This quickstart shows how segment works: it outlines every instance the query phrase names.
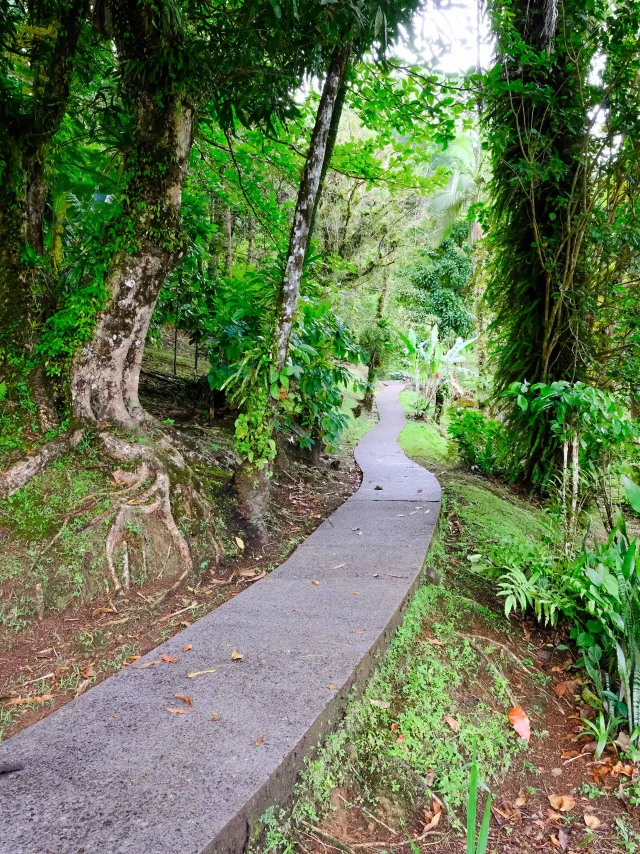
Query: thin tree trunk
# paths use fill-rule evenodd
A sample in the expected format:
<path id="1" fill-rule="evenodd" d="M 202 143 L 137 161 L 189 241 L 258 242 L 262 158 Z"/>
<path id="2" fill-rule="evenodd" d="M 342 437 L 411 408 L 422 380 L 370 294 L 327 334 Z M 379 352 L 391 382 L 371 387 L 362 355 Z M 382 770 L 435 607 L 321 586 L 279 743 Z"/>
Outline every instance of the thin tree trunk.
<path id="1" fill-rule="evenodd" d="M 226 274 L 229 278 L 232 274 L 233 268 L 233 244 L 232 240 L 233 234 L 233 222 L 231 209 L 227 206 L 225 213 L 225 228 L 226 250 Z"/>
<path id="2" fill-rule="evenodd" d="M 324 185 L 337 140 L 341 118 L 346 98 L 347 89 L 346 74 L 348 63 L 348 59 L 342 76 L 332 113 L 330 125 L 319 184 L 314 204 L 313 213 L 310 228 L 310 237 L 314 232 L 316 219 L 321 204 Z"/>
<path id="3" fill-rule="evenodd" d="M 178 333 L 178 329 L 176 325 L 174 328 L 174 342 L 173 365 L 173 375 L 176 376 L 177 374 L 177 351 Z"/>
<path id="4" fill-rule="evenodd" d="M 329 66 L 319 105 L 303 175 L 299 190 L 290 238 L 286 267 L 278 301 L 273 354 L 274 367 L 280 372 L 286 361 L 294 314 L 297 307 L 303 266 L 310 238 L 310 230 L 324 164 L 332 118 L 346 70 L 350 52 L 350 45 L 335 48 Z"/>
<path id="5" fill-rule="evenodd" d="M 332 118 L 350 55 L 350 45 L 334 48 L 322 92 L 295 208 L 284 275 L 277 300 L 272 352 L 272 364 L 280 374 L 286 362 L 295 311 L 298 303 L 303 266 L 309 243 L 314 210 L 324 167 Z M 236 472 L 234 482 L 240 502 L 238 511 L 247 521 L 259 544 L 266 542 L 267 534 L 264 517 L 268 505 L 269 483 L 265 470 L 257 470 L 246 459 Z M 270 399 L 266 417 L 273 418 L 275 403 Z"/>
<path id="6" fill-rule="evenodd" d="M 254 238 L 253 219 L 250 217 L 248 217 L 247 222 L 247 265 L 250 266 L 253 264 L 253 248 Z"/>

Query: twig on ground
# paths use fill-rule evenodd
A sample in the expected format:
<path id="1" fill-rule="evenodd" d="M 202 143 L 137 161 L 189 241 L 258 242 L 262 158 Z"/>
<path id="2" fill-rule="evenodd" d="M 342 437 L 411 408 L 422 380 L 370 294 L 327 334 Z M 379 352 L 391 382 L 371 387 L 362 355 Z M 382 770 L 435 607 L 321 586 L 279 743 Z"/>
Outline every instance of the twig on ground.
<path id="1" fill-rule="evenodd" d="M 532 675 L 532 671 L 528 669 L 515 653 L 506 646 L 498 641 L 484 636 L 474 634 L 468 636 L 477 640 L 481 640 L 494 645 L 501 649 L 515 661 L 528 675 Z"/>
<path id="2" fill-rule="evenodd" d="M 368 817 L 377 823 L 385 829 L 394 835 L 399 835 L 398 831 L 396 831 L 391 828 L 379 819 L 365 807 L 361 805 L 356 804 L 354 805 L 363 812 Z M 343 795 L 339 794 L 340 799 L 346 804 L 351 804 Z"/>
<path id="3" fill-rule="evenodd" d="M 470 645 L 484 660 L 486 665 L 501 682 L 505 681 L 505 692 L 513 707 L 517 707 L 519 702 L 510 689 L 508 681 L 500 669 L 495 665 L 484 651 L 476 644 L 469 640 Z"/>

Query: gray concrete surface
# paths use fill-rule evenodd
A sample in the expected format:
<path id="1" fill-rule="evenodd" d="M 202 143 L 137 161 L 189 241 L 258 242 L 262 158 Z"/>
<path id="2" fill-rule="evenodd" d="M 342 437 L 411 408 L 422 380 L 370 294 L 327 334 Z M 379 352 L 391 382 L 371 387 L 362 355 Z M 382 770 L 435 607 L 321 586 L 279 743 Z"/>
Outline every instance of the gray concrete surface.
<path id="1" fill-rule="evenodd" d="M 363 487 L 328 519 L 275 571 L 124 670 L 0 746 L 0 763 L 22 763 L 24 771 L 0 776 L 0 854 L 238 854 L 245 848 L 249 827 L 270 803 L 287 801 L 304 757 L 342 715 L 352 687 L 361 688 L 374 667 L 376 651 L 385 647 L 419 576 L 440 508 L 440 489 L 433 475 L 405 458 L 395 442 L 406 420 L 396 397 L 403 384 L 391 382 L 377 397 L 381 422 L 361 440 L 355 455 L 363 471 Z M 171 715 L 166 708 L 182 706 L 175 694 L 187 694 L 194 702 L 187 715 Z M 165 653 L 178 657 L 178 662 L 139 667 Z M 215 673 L 188 678 L 188 672 L 216 669 Z M 245 657 L 232 662 L 233 648 Z"/>

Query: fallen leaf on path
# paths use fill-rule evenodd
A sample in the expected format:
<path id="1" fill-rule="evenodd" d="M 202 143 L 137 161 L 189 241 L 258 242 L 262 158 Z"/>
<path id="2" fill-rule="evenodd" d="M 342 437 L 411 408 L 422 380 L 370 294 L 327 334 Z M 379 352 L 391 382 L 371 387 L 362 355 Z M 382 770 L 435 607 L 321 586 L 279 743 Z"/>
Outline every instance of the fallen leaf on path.
<path id="1" fill-rule="evenodd" d="M 562 682 L 555 685 L 553 689 L 555 694 L 559 697 L 563 697 L 566 692 L 567 686 L 566 682 Z"/>
<path id="2" fill-rule="evenodd" d="M 178 658 L 171 656 L 167 654 L 163 654 L 160 658 L 163 662 L 173 663 L 177 663 L 178 662 Z"/>
<path id="3" fill-rule="evenodd" d="M 520 789 L 517 797 L 514 803 L 516 807 L 520 807 L 526 804 L 527 798 L 524 790 Z"/>
<path id="4" fill-rule="evenodd" d="M 433 638 L 427 638 L 426 640 L 430 643 L 434 645 L 436 645 L 440 647 L 444 647 L 445 645 L 443 642 L 437 639 Z"/>
<path id="5" fill-rule="evenodd" d="M 91 665 L 89 665 L 83 670 L 81 675 L 82 675 L 84 679 L 89 679 L 95 677 L 96 674 Z"/>
<path id="6" fill-rule="evenodd" d="M 460 731 L 460 724 L 454 717 L 450 716 L 445 716 L 444 719 L 450 728 L 456 733 Z"/>
<path id="7" fill-rule="evenodd" d="M 264 736 L 260 736 L 255 742 L 256 746 L 259 746 L 263 744 L 264 742 Z"/>
<path id="8" fill-rule="evenodd" d="M 592 814 L 585 814 L 584 819 L 585 825 L 591 830 L 596 830 L 602 823 L 600 819 L 596 816 Z"/>
<path id="9" fill-rule="evenodd" d="M 432 814 L 425 808 L 424 812 L 425 826 L 423 829 L 423 834 L 431 830 L 438 826 L 442 813 L 440 804 L 434 800 L 432 804 L 433 813 Z"/>
<path id="10" fill-rule="evenodd" d="M 243 540 L 238 536 L 235 536 L 235 541 L 237 545 L 241 550 L 245 550 L 245 544 Z"/>
<path id="11" fill-rule="evenodd" d="M 183 647 L 183 652 L 187 652 L 191 650 L 192 648 L 192 644 L 188 644 Z"/>
<path id="12" fill-rule="evenodd" d="M 193 705 L 193 700 L 189 697 L 185 695 L 181 694 L 176 694 L 175 698 L 183 701 L 190 707 L 194 706 Z"/>
<path id="13" fill-rule="evenodd" d="M 142 664 L 137 665 L 134 669 L 138 669 L 147 668 L 162 663 L 162 662 L 159 658 L 158 660 L 154 660 L 142 663 Z"/>
<path id="14" fill-rule="evenodd" d="M 549 803 L 553 809 L 562 812 L 568 812 L 575 807 L 575 798 L 571 795 L 563 795 L 553 794 L 548 796 Z"/>
<path id="15" fill-rule="evenodd" d="M 173 714 L 185 715 L 187 714 L 187 710 L 183 709 L 167 707 L 167 711 Z"/>
<path id="16" fill-rule="evenodd" d="M 31 703 L 36 704 L 40 704 L 48 701 L 53 699 L 53 695 L 49 694 L 45 694 L 37 697 L 21 697 L 15 698 L 9 701 L 7 705 L 12 706 L 16 706 Z"/>
<path id="17" fill-rule="evenodd" d="M 337 690 L 337 687 L 333 684 L 329 684 L 328 687 L 329 690 Z"/>
<path id="18" fill-rule="evenodd" d="M 91 679 L 88 678 L 79 683 L 75 693 L 75 697 L 81 696 L 87 689 L 91 683 Z"/>
<path id="19" fill-rule="evenodd" d="M 312 584 L 317 585 L 321 584 L 320 583 L 319 581 L 314 579 L 313 581 L 312 579 Z"/>
<path id="20" fill-rule="evenodd" d="M 231 656 L 232 660 L 236 661 L 244 658 L 244 654 L 240 653 L 235 649 L 232 650 Z"/>
<path id="21" fill-rule="evenodd" d="M 213 673 L 217 672 L 217 668 L 213 669 L 210 669 L 192 672 L 187 674 L 187 678 L 193 678 L 206 674 Z"/>
<path id="22" fill-rule="evenodd" d="M 376 707 L 384 709 L 389 709 L 390 707 L 390 703 L 388 702 L 383 701 L 375 699 L 370 699 L 370 704 Z"/>
<path id="23" fill-rule="evenodd" d="M 336 569 L 343 568 L 346 564 L 344 563 L 342 563 L 332 567 L 332 569 Z"/>
<path id="24" fill-rule="evenodd" d="M 529 742 L 531 734 L 530 723 L 528 716 L 520 706 L 515 706 L 509 713 L 509 719 L 515 731 L 520 737 L 523 740 Z"/>

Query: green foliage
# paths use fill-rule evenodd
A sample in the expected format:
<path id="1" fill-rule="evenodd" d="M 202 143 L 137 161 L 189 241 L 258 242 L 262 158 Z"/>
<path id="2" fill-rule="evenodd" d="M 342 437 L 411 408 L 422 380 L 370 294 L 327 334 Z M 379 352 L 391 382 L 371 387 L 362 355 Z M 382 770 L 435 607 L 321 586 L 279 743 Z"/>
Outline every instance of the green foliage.
<path id="1" fill-rule="evenodd" d="M 562 618 L 571 629 L 571 636 L 582 655 L 582 661 L 600 696 L 607 706 L 609 717 L 620 716 L 628 722 L 630 733 L 640 724 L 640 575 L 636 563 L 636 541 L 629 539 L 624 523 L 620 522 L 605 543 L 594 542 L 593 548 L 586 546 L 573 557 L 563 547 L 552 550 L 520 540 L 503 541 L 490 551 L 487 564 L 478 564 L 479 569 L 497 579 L 499 596 L 505 599 L 506 616 L 517 610 L 533 612 L 538 620 L 556 626 Z M 563 537 L 557 532 L 555 542 L 561 545 Z"/>
<path id="2" fill-rule="evenodd" d="M 476 838 L 477 810 L 477 801 L 480 785 L 476 755 L 476 748 L 474 744 L 471 766 L 469 790 L 469 798 L 467 810 L 467 833 L 466 846 L 467 854 L 486 854 L 491 813 L 492 795 L 488 795 L 479 831 Z"/>
<path id="3" fill-rule="evenodd" d="M 603 520 L 609 528 L 614 527 L 611 487 L 612 476 L 619 475 L 629 459 L 635 456 L 636 428 L 617 398 L 611 393 L 580 382 L 557 381 L 553 383 L 513 383 L 503 395 L 515 404 L 508 426 L 509 469 L 512 477 L 528 471 L 531 481 L 541 490 L 549 490 L 554 483 L 559 494 L 561 509 L 569 527 L 576 527 L 576 511 L 595 496 L 603 505 Z"/>
<path id="4" fill-rule="evenodd" d="M 417 322 L 422 322 L 435 317 L 442 338 L 468 337 L 473 329 L 474 317 L 467 304 L 466 293 L 473 271 L 470 245 L 460 239 L 467 234 L 467 223 L 460 223 L 454 226 L 452 235 L 444 240 L 437 249 L 425 250 L 419 262 L 408 271 L 410 283 L 401 299 L 410 309 Z"/>
<path id="5" fill-rule="evenodd" d="M 478 411 L 466 409 L 454 410 L 448 429 L 449 434 L 454 442 L 461 460 L 473 469 L 479 470 L 486 475 L 501 474 L 506 446 L 506 436 L 505 429 L 502 423 L 488 418 Z"/>
<path id="6" fill-rule="evenodd" d="M 547 28 L 547 3 L 495 0 L 491 5 L 499 61 L 483 80 L 484 125 L 492 162 L 491 201 L 487 298 L 495 317 L 493 326 L 496 388 L 499 393 L 515 382 L 592 381 L 603 386 L 605 378 L 621 379 L 637 356 L 634 346 L 636 325 L 628 313 L 638 300 L 636 248 L 640 235 L 635 214 L 638 181 L 639 92 L 632 80 L 640 65 L 638 3 L 627 0 L 611 8 L 605 3 L 589 3 L 587 14 L 582 0 L 557 4 L 558 18 Z M 516 396 L 508 397 L 508 407 L 522 456 L 522 476 L 536 483 L 543 481 L 558 444 L 549 424 L 541 420 L 533 431 L 521 417 Z M 594 73 L 596 58 L 600 70 Z"/>

